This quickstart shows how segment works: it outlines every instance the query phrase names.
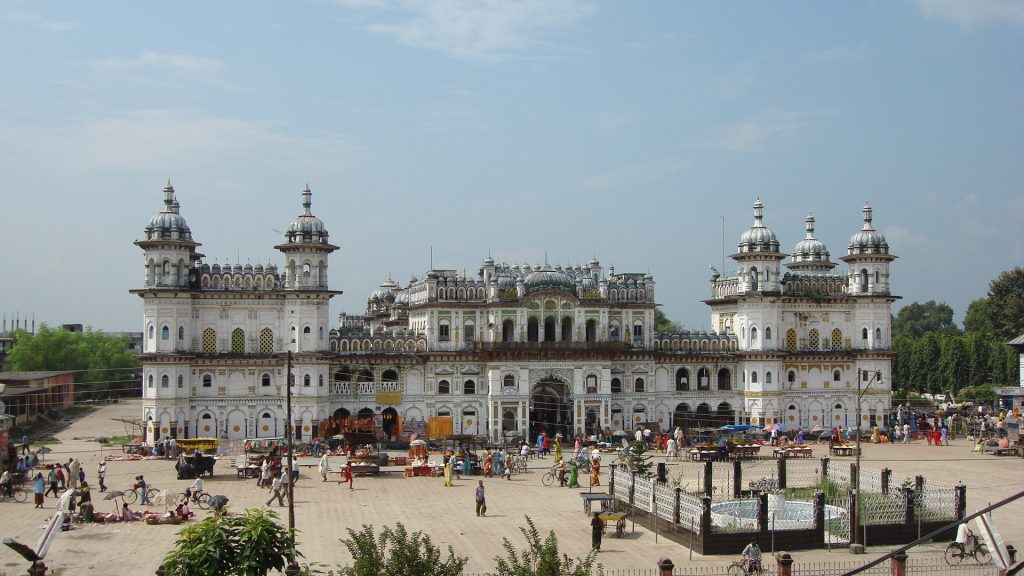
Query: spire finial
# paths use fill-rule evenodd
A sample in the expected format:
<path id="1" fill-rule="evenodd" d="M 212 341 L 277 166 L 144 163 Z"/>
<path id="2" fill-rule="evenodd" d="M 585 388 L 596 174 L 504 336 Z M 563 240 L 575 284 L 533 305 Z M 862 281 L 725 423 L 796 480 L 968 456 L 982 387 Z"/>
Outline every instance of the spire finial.
<path id="1" fill-rule="evenodd" d="M 170 179 L 168 179 L 167 184 L 163 189 L 165 209 L 166 212 L 173 212 L 172 206 L 174 202 L 174 190 L 171 184 Z"/>
<path id="2" fill-rule="evenodd" d="M 869 203 L 866 202 L 862 210 L 864 222 L 863 230 L 873 230 L 872 223 L 872 209 Z"/>
<path id="3" fill-rule="evenodd" d="M 806 223 L 806 239 L 814 239 L 815 219 L 812 212 L 809 212 L 807 217 L 805 221 Z"/>
<path id="4" fill-rule="evenodd" d="M 757 197 L 755 202 L 753 206 L 754 210 L 755 220 L 754 227 L 762 227 L 763 205 L 759 197 Z"/>
<path id="5" fill-rule="evenodd" d="M 304 215 L 311 216 L 311 191 L 307 182 L 302 193 L 303 200 L 302 204 L 304 209 Z"/>

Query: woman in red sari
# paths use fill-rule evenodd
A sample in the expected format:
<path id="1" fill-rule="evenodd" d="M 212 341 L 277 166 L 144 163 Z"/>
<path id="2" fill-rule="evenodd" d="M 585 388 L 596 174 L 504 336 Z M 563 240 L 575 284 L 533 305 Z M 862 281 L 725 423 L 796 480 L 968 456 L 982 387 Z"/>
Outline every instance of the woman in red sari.
<path id="1" fill-rule="evenodd" d="M 483 468 L 485 477 L 493 477 L 493 456 L 492 451 L 488 450 L 485 457 Z"/>

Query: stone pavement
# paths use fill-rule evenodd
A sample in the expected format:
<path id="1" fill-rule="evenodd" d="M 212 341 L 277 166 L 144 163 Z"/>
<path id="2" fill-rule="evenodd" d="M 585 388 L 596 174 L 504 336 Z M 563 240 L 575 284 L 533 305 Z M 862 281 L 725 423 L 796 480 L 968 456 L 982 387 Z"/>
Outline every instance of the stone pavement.
<path id="1" fill-rule="evenodd" d="M 358 529 L 365 523 L 378 527 L 402 522 L 410 532 L 421 530 L 444 549 L 451 544 L 457 555 L 470 557 L 466 572 L 481 573 L 494 570 L 494 556 L 503 555 L 502 538 L 508 537 L 518 549 L 525 545 L 518 528 L 525 525 L 524 516 L 530 516 L 543 535 L 554 529 L 562 551 L 576 557 L 588 553 L 590 544 L 589 519 L 583 512 L 579 490 L 541 485 L 541 473 L 550 460 L 532 460 L 532 471 L 508 481 L 500 478 L 485 479 L 488 510 L 484 518 L 474 514 L 474 488 L 479 477 L 465 478 L 446 489 L 439 478 L 405 478 L 397 467 L 380 477 L 356 477 L 354 491 L 334 482 L 322 482 L 316 471 L 317 459 L 301 459 L 302 474 L 296 490 L 295 510 L 299 547 L 306 560 L 332 566 L 349 561 L 347 551 L 339 540 L 347 535 L 346 528 Z M 900 475 L 919 474 L 945 485 L 963 481 L 968 487 L 968 511 L 998 500 L 1023 489 L 1024 459 L 971 453 L 966 440 L 957 440 L 949 447 L 932 447 L 920 442 L 909 445 L 866 445 L 862 463 L 865 469 L 891 468 Z M 72 531 L 58 535 L 45 562 L 67 576 L 82 574 L 152 575 L 164 554 L 174 545 L 180 526 L 151 526 L 138 522 L 130 523 L 77 525 Z M 652 569 L 660 556 L 669 556 L 677 566 L 726 566 L 734 557 L 703 557 L 648 530 L 628 525 L 625 538 L 605 537 L 599 559 L 606 569 Z M 132 418 L 141 413 L 137 400 L 104 407 L 81 419 L 57 436 L 63 441 L 52 446 L 47 462 L 62 462 L 73 456 L 79 458 L 94 489 L 97 462 L 112 449 L 101 450 L 94 437 L 124 435 L 123 424 L 110 418 Z M 33 547 L 57 500 L 48 497 L 45 510 L 34 509 L 31 504 L 0 503 L 0 537 L 11 537 Z M 191 481 L 176 481 L 172 461 L 108 462 L 107 487 L 125 489 L 136 475 L 143 473 L 152 486 L 181 492 Z M 205 487 L 209 493 L 228 495 L 232 511 L 263 506 L 270 494 L 255 487 L 255 480 L 238 480 L 229 460 L 220 460 Z M 1024 523 L 1017 521 L 1024 511 L 1024 499 L 994 514 L 1005 541 L 1024 549 Z M 874 558 L 889 549 L 869 546 L 868 555 L 853 557 L 844 549 L 796 552 L 796 562 L 844 562 Z M 0 547 L 0 574 L 24 574 L 28 564 L 7 547 Z M 932 544 L 915 549 L 915 554 L 940 556 L 944 545 Z M 93 499 L 98 511 L 114 511 L 115 505 L 96 492 Z M 331 468 L 341 468 L 344 457 L 332 457 Z M 285 523 L 288 509 L 274 506 Z M 818 446 L 816 456 L 826 455 L 828 446 Z M 607 491 L 607 473 L 599 490 Z M 834 462 L 844 463 L 850 459 L 835 458 Z"/>

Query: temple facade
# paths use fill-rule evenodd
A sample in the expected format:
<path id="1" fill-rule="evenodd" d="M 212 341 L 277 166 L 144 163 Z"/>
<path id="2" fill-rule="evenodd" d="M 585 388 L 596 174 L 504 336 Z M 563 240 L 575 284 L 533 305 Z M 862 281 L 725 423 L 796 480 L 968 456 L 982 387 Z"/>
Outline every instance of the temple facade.
<path id="1" fill-rule="evenodd" d="M 516 434 L 592 434 L 604 428 L 629 431 L 640 424 L 692 428 L 737 423 L 780 426 L 787 429 L 856 425 L 858 400 L 863 426 L 888 426 L 891 357 L 889 264 L 896 258 L 872 222 L 872 208 L 864 206 L 861 228 L 850 238 L 841 273 L 815 232 L 814 216 L 807 216 L 804 237 L 787 253 L 766 224 L 760 199 L 754 205 L 754 225 L 739 238 L 732 275 L 712 270 L 708 300 L 713 331 L 658 332 L 655 320 L 657 285 L 650 273 L 621 272 L 592 258 L 584 267 L 497 263 L 488 256 L 472 271 L 430 270 L 401 284 L 389 278 L 368 296 L 365 311 L 329 321 L 329 304 L 328 259 L 335 250 L 323 221 L 313 215 L 310 188 L 302 191 L 302 207 L 277 246 L 281 266 L 208 265 L 182 214 L 173 188 L 167 184 L 163 206 L 136 243 L 144 252 L 144 286 L 131 291 L 144 299 L 143 406 L 148 441 L 165 436 L 240 438 L 278 437 L 286 433 L 285 382 L 290 358 L 293 402 L 292 417 L 296 438 L 308 440 L 320 435 L 322 423 L 346 417 L 372 418 L 384 436 L 426 430 L 428 423 L 447 423 L 447 432 L 499 438 Z"/>

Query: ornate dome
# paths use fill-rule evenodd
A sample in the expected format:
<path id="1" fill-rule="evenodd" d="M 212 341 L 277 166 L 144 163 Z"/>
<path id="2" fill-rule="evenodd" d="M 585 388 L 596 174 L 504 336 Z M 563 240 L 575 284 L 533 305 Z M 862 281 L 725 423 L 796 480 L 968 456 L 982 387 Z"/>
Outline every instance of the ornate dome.
<path id="1" fill-rule="evenodd" d="M 863 211 L 864 224 L 861 230 L 852 236 L 848 248 L 848 255 L 883 253 L 888 253 L 888 245 L 883 235 L 874 229 L 872 222 L 872 209 L 869 204 L 865 204 Z"/>
<path id="2" fill-rule="evenodd" d="M 535 271 L 526 276 L 524 283 L 528 291 L 546 289 L 561 289 L 576 293 L 575 281 L 569 276 L 563 272 L 552 270 L 549 266 L 543 268 Z"/>
<path id="3" fill-rule="evenodd" d="M 327 243 L 328 233 L 322 221 L 311 213 L 311 191 L 307 184 L 302 193 L 303 200 L 302 204 L 304 209 L 303 213 L 299 215 L 291 222 L 285 235 L 289 243 Z"/>
<path id="4" fill-rule="evenodd" d="M 395 301 L 396 297 L 396 290 L 399 288 L 397 283 L 395 283 L 389 274 L 388 279 L 372 292 L 370 298 L 380 300 Z"/>
<path id="5" fill-rule="evenodd" d="M 516 285 L 515 278 L 507 274 L 503 274 L 498 277 L 497 281 L 497 285 L 499 289 L 515 289 Z"/>
<path id="6" fill-rule="evenodd" d="M 395 291 L 394 304 L 400 306 L 408 306 L 409 302 L 409 294 L 407 290 L 400 290 L 396 292 Z"/>
<path id="7" fill-rule="evenodd" d="M 162 239 L 192 241 L 191 231 L 186 221 L 179 213 L 179 205 L 175 197 L 173 188 L 169 180 L 163 190 L 164 198 L 164 210 L 152 217 L 145 229 L 146 239 L 151 240 Z"/>
<path id="8" fill-rule="evenodd" d="M 806 235 L 804 239 L 797 243 L 794 249 L 793 258 L 795 262 L 828 260 L 830 256 L 825 244 L 816 238 L 814 234 L 815 224 L 815 220 L 813 214 L 809 213 L 805 221 L 806 225 Z"/>
<path id="9" fill-rule="evenodd" d="M 759 198 L 755 202 L 754 206 L 755 221 L 752 227 L 743 233 L 740 238 L 738 245 L 739 252 L 777 252 L 779 247 L 779 243 L 774 233 L 762 224 L 762 215 L 763 205 Z"/>

